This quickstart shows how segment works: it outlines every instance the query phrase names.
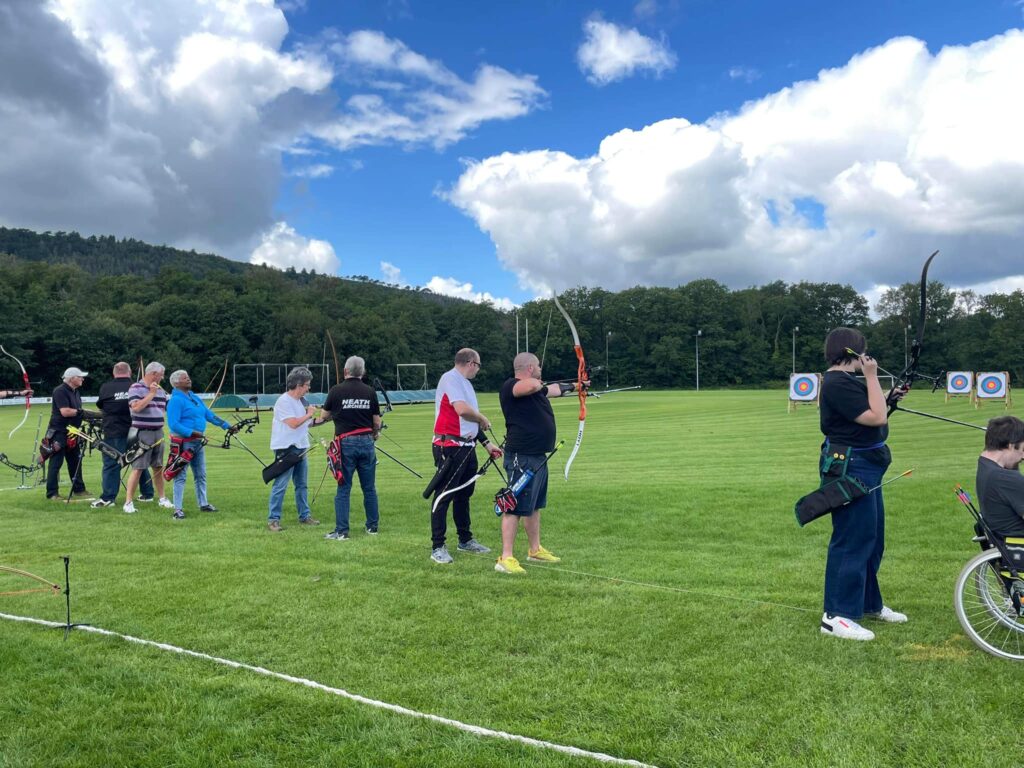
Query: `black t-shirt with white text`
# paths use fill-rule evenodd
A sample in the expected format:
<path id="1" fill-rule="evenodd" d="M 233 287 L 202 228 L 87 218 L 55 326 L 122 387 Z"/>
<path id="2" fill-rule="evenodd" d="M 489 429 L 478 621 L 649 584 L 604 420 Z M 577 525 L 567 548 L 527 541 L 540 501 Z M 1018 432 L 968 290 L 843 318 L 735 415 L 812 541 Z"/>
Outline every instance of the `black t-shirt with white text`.
<path id="1" fill-rule="evenodd" d="M 979 457 L 976 479 L 976 488 L 982 515 L 985 521 L 995 534 L 1004 537 L 1013 537 L 1024 536 L 1024 477 L 1019 470 L 1004 468 L 989 458 Z"/>
<path id="2" fill-rule="evenodd" d="M 553 410 L 544 388 L 529 396 L 517 397 L 513 396 L 513 388 L 519 379 L 509 378 L 503 384 L 499 393 L 500 405 L 505 419 L 506 431 L 505 450 L 509 452 L 538 455 L 550 452 L 554 447 L 556 435 L 556 425 Z"/>
<path id="3" fill-rule="evenodd" d="M 359 429 L 374 427 L 373 416 L 381 414 L 376 392 L 370 386 L 355 378 L 349 378 L 331 388 L 325 401 L 323 408 L 330 413 L 335 425 L 335 436 Z"/>
<path id="4" fill-rule="evenodd" d="M 103 420 L 102 424 L 104 436 L 108 438 L 127 437 L 132 421 L 132 415 L 129 406 L 128 390 L 134 381 L 128 376 L 113 379 L 102 384 L 100 388 L 97 404 L 103 415 Z"/>
<path id="5" fill-rule="evenodd" d="M 858 424 L 855 419 L 870 409 L 866 383 L 850 373 L 842 371 L 827 371 L 823 377 L 820 404 L 820 430 L 833 444 L 860 448 L 877 445 L 884 442 L 888 435 L 888 425 L 875 427 Z"/>

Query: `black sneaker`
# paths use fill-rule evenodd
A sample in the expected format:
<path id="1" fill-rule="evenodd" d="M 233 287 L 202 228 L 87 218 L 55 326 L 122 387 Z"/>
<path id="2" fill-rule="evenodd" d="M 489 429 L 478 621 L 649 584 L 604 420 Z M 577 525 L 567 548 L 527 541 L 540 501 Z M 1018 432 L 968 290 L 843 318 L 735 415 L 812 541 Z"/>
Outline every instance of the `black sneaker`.
<path id="1" fill-rule="evenodd" d="M 90 504 L 90 508 L 96 509 L 110 507 L 114 506 L 114 502 L 101 499 L 97 499 Z"/>
<path id="2" fill-rule="evenodd" d="M 174 520 L 181 520 L 185 519 L 185 513 L 181 510 L 175 510 L 172 516 Z"/>
<path id="3" fill-rule="evenodd" d="M 339 541 L 343 540 L 347 540 L 350 538 L 348 532 L 333 531 L 333 532 L 327 534 L 324 538 L 328 540 L 335 540 Z"/>
<path id="4" fill-rule="evenodd" d="M 217 512 L 218 510 L 214 505 L 210 504 L 200 506 L 200 511 L 205 512 Z"/>
<path id="5" fill-rule="evenodd" d="M 377 535 L 378 533 L 378 527 L 376 526 L 368 526 L 366 529 L 366 533 L 370 535 Z"/>

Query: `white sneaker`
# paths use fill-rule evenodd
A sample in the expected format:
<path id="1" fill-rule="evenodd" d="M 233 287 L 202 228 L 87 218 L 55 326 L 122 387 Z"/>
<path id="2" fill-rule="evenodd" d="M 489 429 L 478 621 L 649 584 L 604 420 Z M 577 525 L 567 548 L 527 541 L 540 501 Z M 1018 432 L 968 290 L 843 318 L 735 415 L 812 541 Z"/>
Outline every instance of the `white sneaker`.
<path id="1" fill-rule="evenodd" d="M 163 508 L 174 509 L 173 503 L 165 497 L 161 497 L 158 501 L 158 505 Z"/>
<path id="2" fill-rule="evenodd" d="M 874 633 L 852 620 L 844 617 L 834 616 L 824 613 L 821 620 L 820 629 L 821 633 L 845 639 L 868 641 L 875 639 Z"/>
<path id="3" fill-rule="evenodd" d="M 123 512 L 127 514 L 134 514 L 136 511 L 134 504 L 130 500 L 123 505 Z"/>
<path id="4" fill-rule="evenodd" d="M 864 618 L 868 618 L 889 623 L 906 623 L 908 619 L 907 615 L 893 610 L 887 606 L 883 606 L 881 610 L 877 613 L 866 613 Z"/>

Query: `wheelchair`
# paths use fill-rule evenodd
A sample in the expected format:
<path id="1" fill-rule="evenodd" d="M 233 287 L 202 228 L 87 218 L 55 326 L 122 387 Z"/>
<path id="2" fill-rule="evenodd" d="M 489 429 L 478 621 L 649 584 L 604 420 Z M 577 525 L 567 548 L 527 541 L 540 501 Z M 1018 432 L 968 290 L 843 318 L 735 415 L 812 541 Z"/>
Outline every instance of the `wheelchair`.
<path id="1" fill-rule="evenodd" d="M 1018 569 L 1017 564 L 1024 565 L 1024 538 L 1001 538 L 994 535 L 964 489 L 957 484 L 955 491 L 958 498 L 974 517 L 975 540 L 983 550 L 966 564 L 957 578 L 954 595 L 954 607 L 961 626 L 973 643 L 986 652 L 1003 659 L 1024 660 L 1024 576 Z"/>

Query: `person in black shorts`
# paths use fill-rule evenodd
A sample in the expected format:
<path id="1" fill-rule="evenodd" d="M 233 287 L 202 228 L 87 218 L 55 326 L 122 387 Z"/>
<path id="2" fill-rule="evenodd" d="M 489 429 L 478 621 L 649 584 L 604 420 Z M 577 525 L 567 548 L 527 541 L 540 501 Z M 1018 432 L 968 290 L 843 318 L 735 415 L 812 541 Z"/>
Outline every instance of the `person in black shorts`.
<path id="1" fill-rule="evenodd" d="M 995 417 L 988 422 L 985 438 L 985 449 L 979 457 L 976 479 L 976 487 L 983 519 L 995 535 L 1002 537 L 1024 537 L 1024 478 L 1019 469 L 1024 456 L 1024 421 L 1014 416 Z"/>
<path id="2" fill-rule="evenodd" d="M 827 457 L 840 456 L 845 464 L 845 475 L 860 481 L 871 492 L 831 512 L 833 530 L 825 569 L 824 608 L 819 630 L 824 634 L 852 640 L 872 640 L 875 633 L 857 623 L 865 616 L 891 623 L 907 622 L 907 617 L 884 605 L 877 577 L 884 550 L 884 501 L 880 484 L 892 458 L 886 443 L 888 432 L 886 398 L 878 381 L 878 362 L 866 355 L 866 339 L 860 332 L 849 328 L 837 328 L 828 334 L 824 349 L 829 368 L 823 376 L 820 406 L 820 427 L 824 437 L 819 468 L 824 469 Z"/>
<path id="3" fill-rule="evenodd" d="M 326 539 L 341 541 L 349 540 L 349 522 L 350 500 L 354 477 L 358 475 L 363 498 L 366 519 L 365 528 L 367 534 L 374 535 L 378 534 L 379 518 L 378 498 L 375 485 L 376 456 L 374 444 L 382 430 L 379 404 L 375 390 L 361 380 L 366 370 L 363 358 L 351 355 L 344 363 L 344 381 L 331 388 L 324 403 L 320 419 L 314 422 L 314 426 L 329 420 L 334 420 L 336 439 L 341 436 L 343 479 L 338 485 L 334 502 L 336 522 L 334 530 L 326 535 Z"/>
<path id="4" fill-rule="evenodd" d="M 495 566 L 496 571 L 508 574 L 526 573 L 512 553 L 520 521 L 526 531 L 528 540 L 528 561 L 556 564 L 560 559 L 540 544 L 540 510 L 546 507 L 548 477 L 547 454 L 554 449 L 556 436 L 555 418 L 549 399 L 576 391 L 576 384 L 543 384 L 541 377 L 541 368 L 538 357 L 525 351 L 514 358 L 514 376 L 505 381 L 500 390 L 499 399 L 506 425 L 504 465 L 511 487 L 527 470 L 536 473 L 517 497 L 516 509 L 502 515 L 502 553 Z"/>

